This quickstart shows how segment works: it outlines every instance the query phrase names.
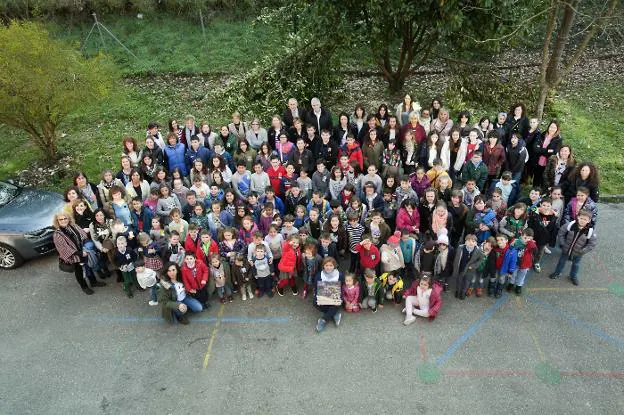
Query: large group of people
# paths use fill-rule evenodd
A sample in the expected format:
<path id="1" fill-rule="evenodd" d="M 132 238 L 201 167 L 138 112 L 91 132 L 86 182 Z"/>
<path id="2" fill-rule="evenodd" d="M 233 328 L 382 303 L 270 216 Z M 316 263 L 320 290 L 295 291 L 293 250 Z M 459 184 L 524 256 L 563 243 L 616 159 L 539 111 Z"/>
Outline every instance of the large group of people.
<path id="1" fill-rule="evenodd" d="M 119 171 L 103 170 L 99 181 L 91 181 L 80 171 L 65 192 L 66 207 L 53 218 L 60 270 L 73 273 L 84 292 L 90 295 L 113 274 L 130 299 L 138 289 L 149 291 L 149 306 L 161 306 L 164 319 L 188 324 L 187 314 L 208 308 L 215 297 L 222 303 L 232 302 L 236 293 L 244 301 L 289 293 L 305 300 L 309 297 L 322 314 L 315 326 L 320 333 L 331 320 L 339 326 L 343 311 L 351 313 L 382 310 L 385 302 L 404 305 L 405 325 L 413 323 L 418 317 L 435 318 L 446 292 L 453 291 L 458 301 L 473 296 L 501 297 L 506 290 L 520 296 L 529 271 L 541 272 L 541 258 L 560 248 L 560 258 L 549 278 L 556 279 L 563 273 L 567 260 L 572 262 L 568 280 L 578 286 L 580 259 L 595 247 L 599 177 L 595 164 L 577 160 L 570 146 L 563 141 L 559 121 L 551 120 L 541 130 L 539 120 L 527 116 L 524 104 L 515 104 L 492 119 L 484 116 L 475 122 L 467 111 L 459 111 L 455 122 L 440 98 L 425 107 L 408 95 L 394 108 L 384 104 L 369 112 L 362 104 L 333 118 L 316 97 L 305 110 L 292 98 L 282 115 L 275 114 L 265 129 L 258 118 L 245 123 L 238 112 L 232 115 L 232 122 L 215 130 L 208 122 L 196 123 L 194 116 L 185 116 L 183 125 L 172 119 L 165 130 L 152 121 L 140 146 L 132 136 L 122 139 Z M 348 262 L 348 272 L 338 271 L 340 261 Z"/>

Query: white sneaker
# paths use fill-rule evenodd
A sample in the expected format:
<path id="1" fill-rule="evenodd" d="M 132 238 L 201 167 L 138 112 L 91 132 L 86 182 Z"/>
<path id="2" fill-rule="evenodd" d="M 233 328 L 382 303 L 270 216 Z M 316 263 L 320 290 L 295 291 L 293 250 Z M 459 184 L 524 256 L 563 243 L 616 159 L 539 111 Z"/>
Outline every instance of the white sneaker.
<path id="1" fill-rule="evenodd" d="M 410 317 L 405 319 L 403 324 L 406 326 L 410 325 L 416 321 L 416 317 Z"/>
<path id="2" fill-rule="evenodd" d="M 248 297 L 250 300 L 254 298 L 254 295 L 253 295 L 251 287 L 249 287 L 248 292 Z"/>
<path id="3" fill-rule="evenodd" d="M 148 304 L 150 305 L 148 306 L 157 306 L 159 304 L 158 301 L 156 301 L 150 300 Z"/>
<path id="4" fill-rule="evenodd" d="M 553 252 L 547 247 L 545 247 L 544 252 L 544 253 L 549 255 L 550 254 Z"/>
<path id="5" fill-rule="evenodd" d="M 242 292 L 242 300 L 245 301 L 247 300 L 247 296 L 244 290 Z"/>
<path id="6" fill-rule="evenodd" d="M 534 268 L 537 273 L 541 273 L 541 267 L 539 263 L 535 263 L 537 264 L 534 264 Z"/>
<path id="7" fill-rule="evenodd" d="M 406 308 L 403 308 L 401 312 L 403 314 L 405 314 L 406 310 Z"/>

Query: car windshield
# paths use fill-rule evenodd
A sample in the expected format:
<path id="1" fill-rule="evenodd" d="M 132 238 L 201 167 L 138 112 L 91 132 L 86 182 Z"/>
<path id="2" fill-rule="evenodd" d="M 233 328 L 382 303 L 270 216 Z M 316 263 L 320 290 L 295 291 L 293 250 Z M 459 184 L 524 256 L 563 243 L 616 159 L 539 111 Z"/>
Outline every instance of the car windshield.
<path id="1" fill-rule="evenodd" d="M 15 186 L 5 182 L 0 182 L 0 208 L 3 207 L 16 197 L 19 193 L 19 188 Z"/>

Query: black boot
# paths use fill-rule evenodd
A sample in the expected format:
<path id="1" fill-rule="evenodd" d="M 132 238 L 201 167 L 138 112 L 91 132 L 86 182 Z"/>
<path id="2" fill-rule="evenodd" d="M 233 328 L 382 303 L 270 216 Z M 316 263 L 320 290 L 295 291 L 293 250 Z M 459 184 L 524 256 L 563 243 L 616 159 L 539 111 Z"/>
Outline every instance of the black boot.
<path id="1" fill-rule="evenodd" d="M 515 289 L 515 294 L 517 295 L 521 295 L 522 291 L 522 286 L 516 286 Z"/>
<path id="2" fill-rule="evenodd" d="M 488 282 L 487 293 L 488 297 L 493 297 L 495 292 L 495 286 L 496 282 L 490 281 Z"/>
<path id="3" fill-rule="evenodd" d="M 495 298 L 499 298 L 502 296 L 503 290 L 504 286 L 503 288 L 504 283 L 496 282 L 495 297 Z"/>
<path id="4" fill-rule="evenodd" d="M 508 283 L 506 288 L 507 292 L 512 292 L 513 289 L 514 291 L 514 285 L 510 283 Z"/>

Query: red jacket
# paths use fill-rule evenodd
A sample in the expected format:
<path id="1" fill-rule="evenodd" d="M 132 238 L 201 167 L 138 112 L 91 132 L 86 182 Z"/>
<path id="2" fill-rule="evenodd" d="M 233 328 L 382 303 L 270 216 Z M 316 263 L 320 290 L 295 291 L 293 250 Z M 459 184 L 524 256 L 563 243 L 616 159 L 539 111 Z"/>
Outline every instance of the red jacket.
<path id="1" fill-rule="evenodd" d="M 415 128 L 409 123 L 403 126 L 401 130 L 401 142 L 403 142 L 405 137 L 405 133 L 410 129 L 413 133 L 414 141 L 419 144 L 425 141 L 427 135 L 425 129 L 419 122 Z"/>
<path id="2" fill-rule="evenodd" d="M 340 148 L 339 153 L 339 159 L 343 155 L 349 156 L 349 162 L 356 161 L 360 167 L 360 171 L 362 171 L 364 167 L 364 163 L 362 151 L 358 143 L 354 143 L 354 145 L 349 148 L 346 144 Z"/>
<path id="3" fill-rule="evenodd" d="M 190 292 L 192 290 L 200 290 L 206 283 L 208 279 L 208 267 L 203 263 L 197 260 L 193 269 L 189 268 L 185 263 L 181 268 L 182 280 L 186 290 Z"/>
<path id="4" fill-rule="evenodd" d="M 294 269 L 300 269 L 301 261 L 301 253 L 299 247 L 295 250 L 290 243 L 287 241 L 282 244 L 282 256 L 279 262 L 278 267 L 279 271 L 290 274 L 296 271 Z"/>
<path id="5" fill-rule="evenodd" d="M 442 286 L 439 281 L 434 281 L 429 301 L 429 319 L 434 320 L 441 307 L 442 303 L 441 294 L 442 290 Z M 403 298 L 407 298 L 409 296 L 417 296 L 417 288 L 420 284 L 420 280 L 415 280 L 409 288 L 403 292 Z"/>
<path id="6" fill-rule="evenodd" d="M 533 263 L 533 259 L 537 252 L 537 246 L 534 240 L 530 240 L 526 245 L 521 256 L 519 254 L 518 263 L 518 269 L 528 269 L 532 267 Z"/>
<path id="7" fill-rule="evenodd" d="M 376 246 L 371 244 L 370 250 L 366 250 L 361 244 L 357 244 L 355 248 L 360 255 L 360 263 L 362 268 L 366 268 L 375 269 L 381 260 L 381 256 L 379 250 Z"/>
<path id="8" fill-rule="evenodd" d="M 195 251 L 194 250 L 198 262 L 201 262 L 208 266 L 209 263 L 209 258 L 205 255 L 203 250 L 201 247 L 201 240 L 197 245 L 197 247 Z M 219 251 L 217 243 L 213 240 L 211 238 L 211 241 L 209 251 L 209 256 L 212 254 L 219 254 Z"/>
<path id="9" fill-rule="evenodd" d="M 269 166 L 266 171 L 266 172 L 269 177 L 271 185 L 276 195 L 281 195 L 280 191 L 281 181 L 282 177 L 286 176 L 286 172 L 285 167 L 281 166 L 276 170 L 271 166 Z"/>
<path id="10" fill-rule="evenodd" d="M 483 161 L 486 165 L 488 170 L 488 175 L 494 175 L 498 174 L 505 161 L 505 150 L 501 144 L 499 143 L 492 149 L 489 144 L 486 143 L 484 146 L 483 155 Z"/>
<path id="11" fill-rule="evenodd" d="M 184 242 L 184 248 L 185 252 L 191 252 L 196 253 L 198 247 L 201 240 L 200 236 L 198 235 L 197 241 L 193 241 L 189 234 L 187 234 L 187 235 Z"/>
<path id="12" fill-rule="evenodd" d="M 404 207 L 399 209 L 396 219 L 396 230 L 400 231 L 404 229 L 411 233 L 415 233 L 415 228 L 419 230 L 420 223 L 420 219 L 418 209 L 414 209 L 411 216 Z"/>

